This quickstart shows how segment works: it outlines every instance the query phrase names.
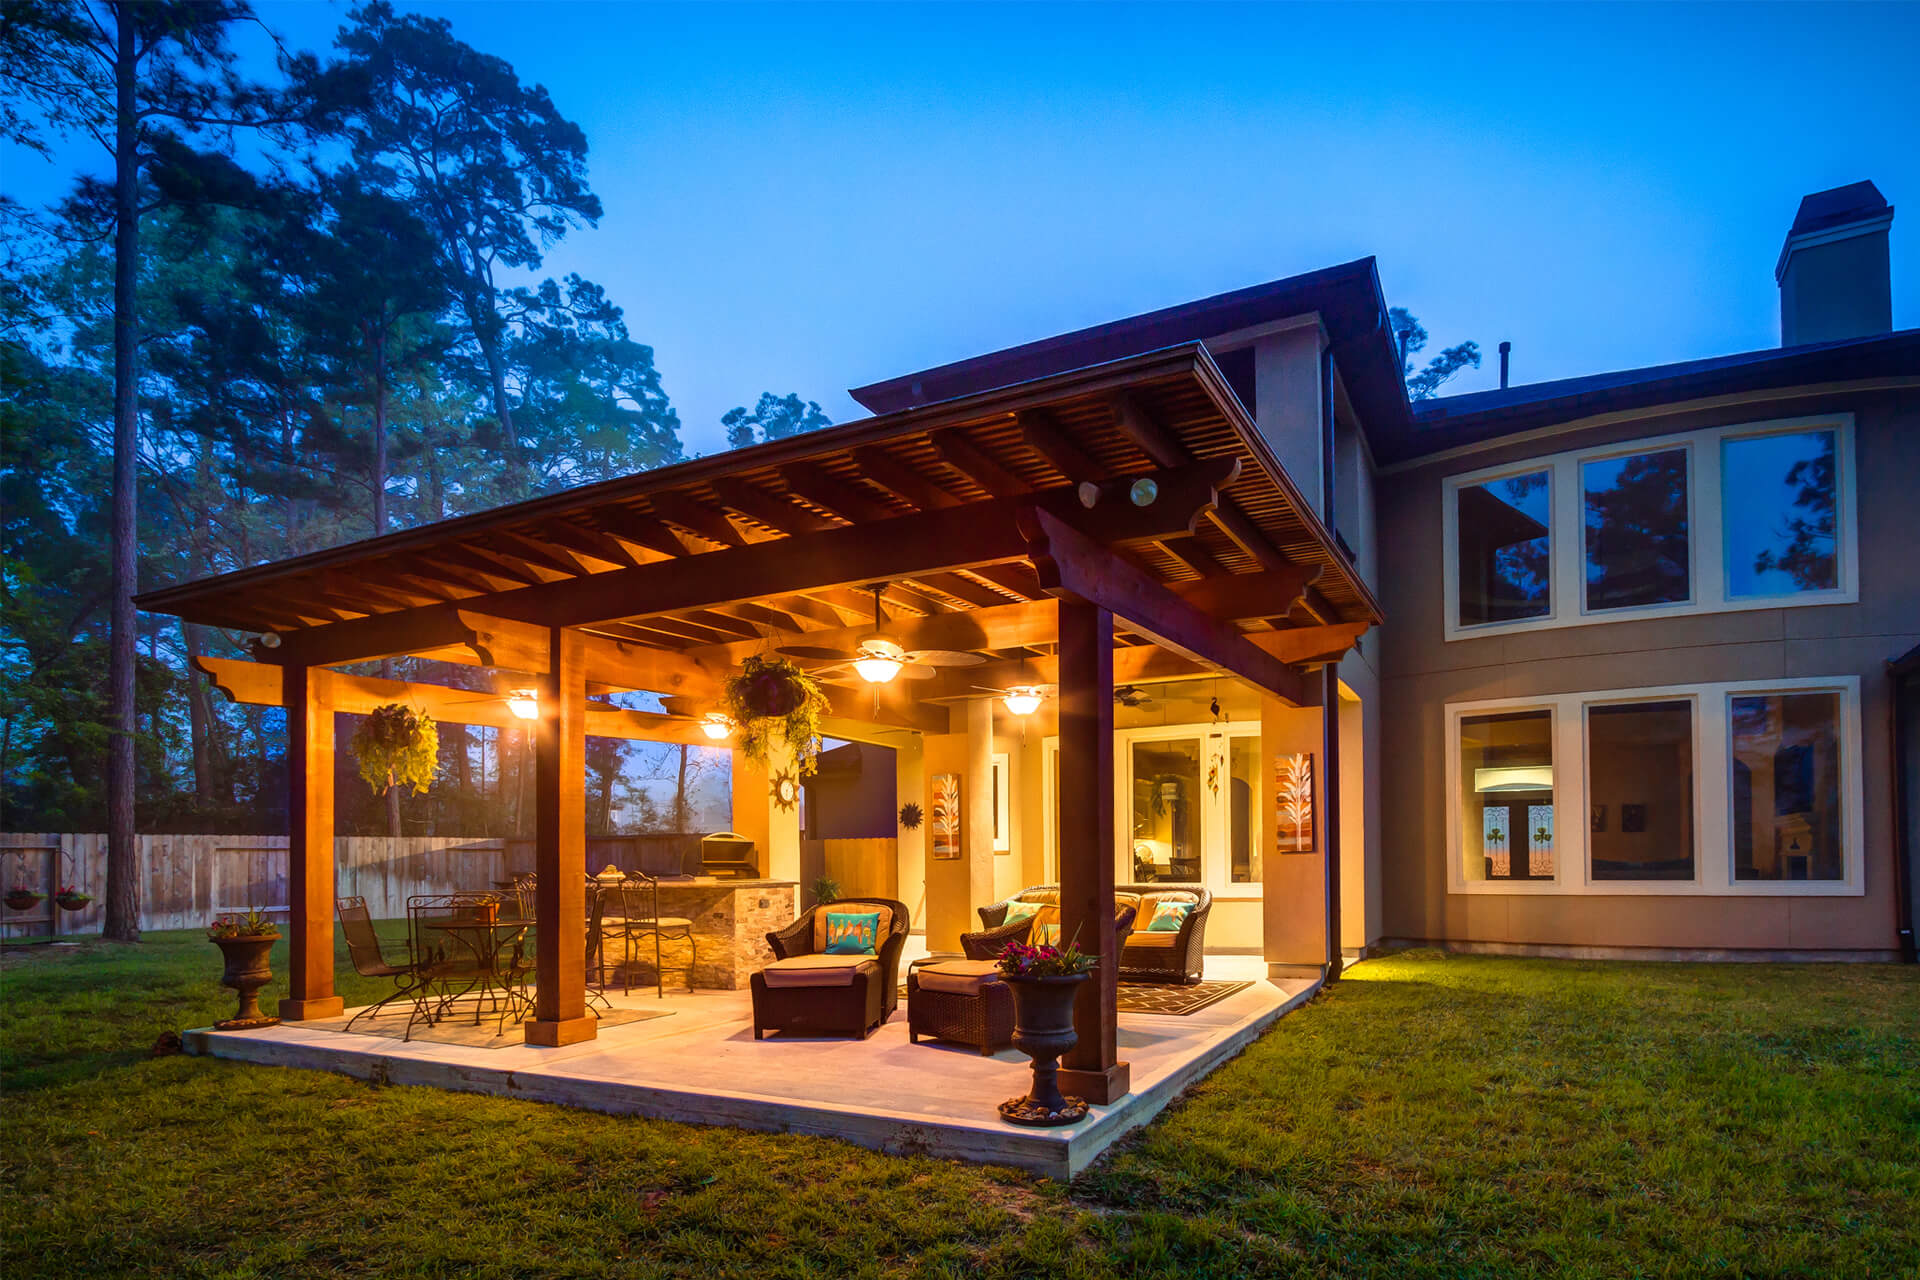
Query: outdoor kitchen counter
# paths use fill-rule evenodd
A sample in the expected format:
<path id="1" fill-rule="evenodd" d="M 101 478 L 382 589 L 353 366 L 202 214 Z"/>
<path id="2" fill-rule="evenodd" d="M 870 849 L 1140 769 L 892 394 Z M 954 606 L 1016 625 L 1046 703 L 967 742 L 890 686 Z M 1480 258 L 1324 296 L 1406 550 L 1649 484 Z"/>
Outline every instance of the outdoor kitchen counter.
<path id="1" fill-rule="evenodd" d="M 764 935 L 789 925 L 796 917 L 798 883 L 783 880 L 697 878 L 659 881 L 660 916 L 692 920 L 694 937 L 692 987 L 711 989 L 745 989 L 752 974 L 773 959 Z M 662 938 L 665 983 L 670 987 L 684 983 L 688 960 L 685 941 Z M 650 940 L 636 944 L 634 980 L 651 984 L 652 948 Z M 607 951 L 610 981 L 618 981 L 619 946 L 616 942 Z"/>

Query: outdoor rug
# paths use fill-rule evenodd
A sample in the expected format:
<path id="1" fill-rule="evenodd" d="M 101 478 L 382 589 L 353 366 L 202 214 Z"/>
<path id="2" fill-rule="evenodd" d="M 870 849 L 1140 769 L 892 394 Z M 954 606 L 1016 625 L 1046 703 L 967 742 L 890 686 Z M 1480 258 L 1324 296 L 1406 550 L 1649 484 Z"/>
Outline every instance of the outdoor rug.
<path id="1" fill-rule="evenodd" d="M 1204 981 L 1193 986 L 1185 986 L 1122 982 L 1117 985 L 1117 1012 L 1169 1016 L 1186 1016 L 1206 1008 L 1252 985 L 1250 981 Z M 899 998 L 904 1002 L 907 997 L 907 988 L 903 983 L 899 989 Z"/>
<path id="2" fill-rule="evenodd" d="M 496 1016 L 485 1016 L 476 1027 L 469 1012 L 464 1016 L 455 1014 L 434 1025 L 415 1023 L 410 1041 L 458 1045 L 490 1049 L 520 1046 L 525 1043 L 521 1023 L 509 1022 L 501 1033 Z M 412 1006 L 397 1000 L 376 1014 L 363 1018 L 352 1027 L 352 1033 L 379 1036 L 399 1041 L 405 1037 Z M 602 1029 L 669 1016 L 673 1010 L 600 1010 L 599 1024 Z M 301 1027 L 329 1031 L 345 1031 L 349 1018 L 342 1018 L 300 1023 Z"/>

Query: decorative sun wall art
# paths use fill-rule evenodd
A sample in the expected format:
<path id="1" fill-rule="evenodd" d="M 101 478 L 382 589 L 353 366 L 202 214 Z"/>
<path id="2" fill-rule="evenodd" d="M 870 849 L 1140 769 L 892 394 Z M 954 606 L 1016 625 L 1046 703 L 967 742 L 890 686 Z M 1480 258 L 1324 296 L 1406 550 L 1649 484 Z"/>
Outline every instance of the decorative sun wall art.
<path id="1" fill-rule="evenodd" d="M 953 773 L 935 774 L 932 779 L 932 801 L 930 823 L 933 858 L 946 860 L 961 858 L 960 776 Z"/>
<path id="2" fill-rule="evenodd" d="M 1311 753 L 1277 754 L 1275 761 L 1276 847 L 1280 854 L 1313 852 L 1315 844 L 1313 757 Z"/>

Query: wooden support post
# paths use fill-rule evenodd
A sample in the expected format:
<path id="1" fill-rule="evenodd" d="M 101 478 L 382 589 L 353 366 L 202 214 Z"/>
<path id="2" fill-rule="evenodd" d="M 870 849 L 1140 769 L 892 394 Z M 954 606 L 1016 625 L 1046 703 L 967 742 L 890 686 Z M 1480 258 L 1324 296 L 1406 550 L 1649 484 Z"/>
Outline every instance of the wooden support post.
<path id="1" fill-rule="evenodd" d="M 1078 946 L 1101 957 L 1095 978 L 1081 985 L 1074 1012 L 1079 1043 L 1063 1057 L 1058 1081 L 1063 1091 L 1105 1105 L 1130 1092 L 1129 1064 L 1117 1060 L 1117 963 L 1114 909 L 1116 843 L 1113 734 L 1112 665 L 1113 616 L 1108 610 L 1070 596 L 1059 605 L 1059 777 L 1057 813 L 1062 938 L 1078 937 Z"/>
<path id="2" fill-rule="evenodd" d="M 344 1012 L 344 1003 L 334 990 L 334 713 L 318 694 L 322 673 L 306 666 L 287 666 L 282 673 L 287 724 L 287 766 L 289 814 L 289 996 L 280 1002 L 280 1018 L 291 1021 L 332 1018 Z"/>
<path id="3" fill-rule="evenodd" d="M 1322 854 L 1325 860 L 1325 899 L 1328 981 L 1338 978 L 1343 966 L 1341 939 L 1341 842 L 1340 683 L 1336 666 L 1329 665 L 1321 671 L 1321 698 L 1324 769 L 1318 787 L 1324 808 Z"/>
<path id="4" fill-rule="evenodd" d="M 996 902 L 994 833 L 995 799 L 993 788 L 993 698 L 976 695 L 965 703 L 966 761 L 963 790 L 962 850 L 966 869 L 966 899 L 964 915 L 970 926 L 980 908 Z"/>
<path id="5" fill-rule="evenodd" d="M 536 724 L 536 786 L 535 823 L 537 967 L 535 1018 L 524 1026 L 528 1044 L 558 1046 L 595 1039 L 598 1020 L 588 1014 L 585 1001 L 585 815 L 584 794 L 586 693 L 585 646 L 580 633 L 556 627 L 550 634 L 548 670 L 540 684 L 540 714 Z"/>

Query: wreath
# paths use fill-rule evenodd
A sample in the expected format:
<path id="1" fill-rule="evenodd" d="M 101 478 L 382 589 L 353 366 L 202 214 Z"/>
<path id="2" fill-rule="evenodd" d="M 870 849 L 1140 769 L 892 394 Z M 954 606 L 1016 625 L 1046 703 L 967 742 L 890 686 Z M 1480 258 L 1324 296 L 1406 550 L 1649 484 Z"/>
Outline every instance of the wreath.
<path id="1" fill-rule="evenodd" d="M 729 716 L 741 729 L 737 748 L 751 761 L 766 766 L 774 729 L 777 724 L 791 748 L 801 776 L 813 774 L 820 744 L 821 720 L 830 707 L 818 684 L 786 658 L 746 657 L 739 672 L 727 679 L 725 694 Z"/>
<path id="2" fill-rule="evenodd" d="M 438 734 L 433 719 L 423 711 L 419 712 L 400 704 L 387 704 L 374 709 L 356 730 L 350 746 L 358 762 L 359 773 L 376 795 L 397 784 L 409 785 L 417 795 L 425 793 L 437 770 Z"/>

